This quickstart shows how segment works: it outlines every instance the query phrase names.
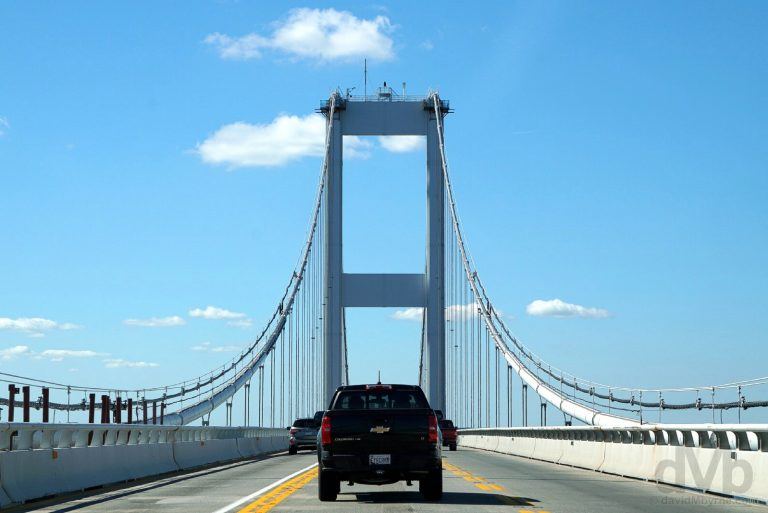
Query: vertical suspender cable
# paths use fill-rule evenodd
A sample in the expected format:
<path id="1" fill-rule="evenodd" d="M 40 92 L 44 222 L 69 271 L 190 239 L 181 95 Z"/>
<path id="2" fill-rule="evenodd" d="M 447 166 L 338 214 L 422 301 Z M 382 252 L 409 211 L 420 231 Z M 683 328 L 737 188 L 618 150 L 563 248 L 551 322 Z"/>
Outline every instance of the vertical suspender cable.
<path id="1" fill-rule="evenodd" d="M 275 353 L 274 348 L 271 353 L 270 362 L 270 383 L 271 381 L 270 393 L 271 397 L 270 398 L 270 427 L 275 427 L 274 419 L 275 407 Z"/>

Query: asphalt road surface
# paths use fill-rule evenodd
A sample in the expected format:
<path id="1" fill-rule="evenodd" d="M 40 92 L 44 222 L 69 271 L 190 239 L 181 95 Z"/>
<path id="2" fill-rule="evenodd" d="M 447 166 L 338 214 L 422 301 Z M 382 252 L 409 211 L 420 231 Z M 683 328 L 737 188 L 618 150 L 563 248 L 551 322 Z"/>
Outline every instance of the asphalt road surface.
<path id="1" fill-rule="evenodd" d="M 343 485 L 337 502 L 322 503 L 317 500 L 316 455 L 303 451 L 297 456 L 280 455 L 104 489 L 28 504 L 10 511 L 131 513 L 142 512 L 197 513 L 331 512 L 455 512 L 566 513 L 705 512 L 709 513 L 768 512 L 768 507 L 739 502 L 715 496 L 685 491 L 672 487 L 628 479 L 511 456 L 468 449 L 444 453 L 444 496 L 440 502 L 425 502 L 420 496 L 417 483 L 410 487 L 403 483 L 383 486 Z"/>

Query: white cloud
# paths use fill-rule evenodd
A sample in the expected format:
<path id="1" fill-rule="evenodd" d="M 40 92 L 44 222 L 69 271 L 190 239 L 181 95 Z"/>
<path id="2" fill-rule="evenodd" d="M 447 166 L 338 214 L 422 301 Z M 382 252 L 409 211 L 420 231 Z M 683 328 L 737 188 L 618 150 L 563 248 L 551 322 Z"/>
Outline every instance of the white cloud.
<path id="1" fill-rule="evenodd" d="M 146 327 L 171 327 L 184 325 L 185 323 L 184 319 L 178 316 L 167 316 L 169 317 L 142 319 L 127 319 L 123 321 L 124 324 L 129 326 Z"/>
<path id="2" fill-rule="evenodd" d="M 226 165 L 233 168 L 244 167 L 277 167 L 293 162 L 305 157 L 322 157 L 325 153 L 325 140 L 326 122 L 324 116 L 317 114 L 311 114 L 304 116 L 281 114 L 268 124 L 251 124 L 243 122 L 237 122 L 223 126 L 196 147 L 197 153 L 205 163 L 217 165 Z M 367 158 L 370 143 L 354 136 L 344 138 L 345 156 L 351 158 Z"/>
<path id="3" fill-rule="evenodd" d="M 228 345 L 226 346 L 219 346 L 213 347 L 211 348 L 211 352 L 219 353 L 226 352 L 236 352 L 241 350 L 241 347 L 232 345 Z"/>
<path id="4" fill-rule="evenodd" d="M 244 313 L 235 312 L 213 306 L 208 306 L 204 309 L 196 308 L 189 311 L 189 316 L 196 318 L 201 318 L 215 320 L 228 320 L 227 325 L 235 327 L 248 328 L 252 326 L 252 320 L 247 317 Z"/>
<path id="5" fill-rule="evenodd" d="M 77 329 L 81 326 L 71 323 L 61 323 L 48 319 L 36 317 L 30 318 L 0 318 L 0 330 L 13 330 L 22 332 L 31 337 L 43 337 L 45 331 L 58 330 L 70 330 Z"/>
<path id="6" fill-rule="evenodd" d="M 189 311 L 189 315 L 196 318 L 215 319 L 241 319 L 246 317 L 246 314 L 237 312 L 230 311 L 225 309 L 213 306 L 208 306 L 204 309 L 196 308 Z"/>
<path id="7" fill-rule="evenodd" d="M 143 361 L 130 361 L 122 359 L 116 358 L 118 359 L 105 359 L 104 362 L 106 368 L 146 368 L 157 367 L 160 365 L 156 363 L 147 362 Z"/>
<path id="8" fill-rule="evenodd" d="M 91 358 L 95 357 L 108 356 L 108 353 L 102 353 L 89 350 L 50 349 L 46 349 L 39 353 L 31 350 L 28 346 L 19 345 L 6 349 L 0 351 L 0 360 L 10 360 L 16 357 L 24 356 L 37 360 L 47 359 L 53 362 L 60 362 L 67 358 Z"/>
<path id="9" fill-rule="evenodd" d="M 101 353 L 90 350 L 78 350 L 56 349 L 48 349 L 41 352 L 38 356 L 56 362 L 62 361 L 66 358 L 92 358 L 106 355 L 105 353 Z"/>
<path id="10" fill-rule="evenodd" d="M 257 58 L 261 57 L 261 49 L 269 45 L 269 40 L 263 37 L 253 33 L 238 37 L 233 37 L 219 33 L 213 33 L 204 38 L 205 43 L 215 46 L 218 50 L 220 57 L 224 59 L 245 60 Z"/>
<path id="11" fill-rule="evenodd" d="M 388 35 L 394 29 L 386 16 L 378 16 L 372 19 L 361 19 L 346 11 L 338 11 L 334 9 L 318 9 L 300 8 L 289 11 L 287 19 L 274 23 L 274 29 L 271 35 L 265 36 L 253 33 L 238 37 L 217 33 L 210 34 L 203 41 L 217 48 L 220 56 L 225 59 L 243 60 L 259 58 L 264 50 L 274 50 L 296 58 L 312 59 L 321 62 L 358 60 L 364 58 L 383 60 L 389 60 L 394 56 L 392 39 Z"/>
<path id="12" fill-rule="evenodd" d="M 476 303 L 470 303 L 464 304 L 451 305 L 446 307 L 446 317 L 448 320 L 452 320 L 464 318 L 474 318 L 479 315 L 478 308 Z"/>
<path id="13" fill-rule="evenodd" d="M 424 136 L 382 136 L 378 138 L 382 147 L 388 151 L 396 153 L 405 153 L 420 150 L 425 148 L 426 142 Z"/>
<path id="14" fill-rule="evenodd" d="M 222 353 L 225 352 L 236 352 L 242 349 L 240 346 L 230 345 L 218 346 L 214 346 L 209 342 L 204 342 L 191 348 L 193 351 L 204 352 Z"/>
<path id="15" fill-rule="evenodd" d="M 479 315 L 476 303 L 469 303 L 463 305 L 459 304 L 455 305 L 450 305 L 445 308 L 445 316 L 447 320 L 451 321 L 455 319 L 466 318 L 473 318 Z M 398 310 L 393 313 L 392 318 L 398 320 L 422 321 L 422 308 L 418 307 L 413 307 L 402 310 Z M 498 315 L 503 315 L 502 311 L 497 311 Z"/>
<path id="16" fill-rule="evenodd" d="M 10 125 L 7 119 L 7 118 L 0 116 L 0 137 L 4 135 L 5 135 L 7 129 L 10 128 Z"/>
<path id="17" fill-rule="evenodd" d="M 431 51 L 434 47 L 433 41 L 429 40 L 424 40 L 420 45 L 421 48 L 427 51 Z"/>
<path id="18" fill-rule="evenodd" d="M 391 317 L 397 320 L 422 321 L 422 313 L 423 309 L 420 307 L 411 307 L 404 310 L 398 310 L 393 313 Z"/>
<path id="19" fill-rule="evenodd" d="M 371 142 L 365 139 L 355 136 L 344 136 L 343 145 L 343 152 L 344 158 L 351 159 L 367 159 L 370 155 L 370 150 L 373 146 Z"/>
<path id="20" fill-rule="evenodd" d="M 535 300 L 526 306 L 527 315 L 536 316 L 567 317 L 598 318 L 605 318 L 610 316 L 610 313 L 605 309 L 590 307 L 586 307 L 575 304 L 567 303 L 559 299 L 553 299 L 551 300 Z"/>
<path id="21" fill-rule="evenodd" d="M 29 354 L 29 347 L 22 345 L 18 345 L 12 347 L 0 350 L 0 360 L 4 360 L 7 361 L 26 354 Z"/>

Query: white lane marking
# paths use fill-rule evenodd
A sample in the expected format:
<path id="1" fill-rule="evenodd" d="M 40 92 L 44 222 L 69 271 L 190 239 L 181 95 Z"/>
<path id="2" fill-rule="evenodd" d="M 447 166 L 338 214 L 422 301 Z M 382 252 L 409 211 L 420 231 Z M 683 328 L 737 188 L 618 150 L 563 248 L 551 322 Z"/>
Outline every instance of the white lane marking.
<path id="1" fill-rule="evenodd" d="M 317 462 L 313 464 L 295 472 L 255 492 L 232 503 L 218 510 L 212 513 L 226 513 L 246 503 L 267 492 L 300 474 L 305 472 L 317 466 Z"/>

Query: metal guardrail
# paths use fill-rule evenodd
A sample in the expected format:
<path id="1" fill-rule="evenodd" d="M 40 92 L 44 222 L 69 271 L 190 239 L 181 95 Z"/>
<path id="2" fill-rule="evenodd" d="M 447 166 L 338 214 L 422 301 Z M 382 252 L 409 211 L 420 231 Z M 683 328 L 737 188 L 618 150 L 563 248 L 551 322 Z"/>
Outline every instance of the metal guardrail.
<path id="1" fill-rule="evenodd" d="M 358 102 L 412 102 L 425 101 L 429 99 L 429 97 L 425 95 L 402 95 L 393 92 L 390 96 L 379 94 L 380 93 L 369 95 L 346 95 L 342 98 L 347 101 Z"/>
<path id="2" fill-rule="evenodd" d="M 518 437 L 563 440 L 572 440 L 651 445 L 662 445 L 748 451 L 768 452 L 768 425 L 764 424 L 680 424 L 649 424 L 641 426 L 632 426 L 621 428 L 609 428 L 594 426 L 566 426 L 460 429 L 458 435 L 475 435 L 513 438 Z"/>
<path id="3" fill-rule="evenodd" d="M 1 423 L 0 428 L 0 451 L 14 451 L 38 449 L 59 449 L 63 448 L 153 444 L 246 438 L 259 438 L 287 436 L 285 428 L 238 427 L 212 427 L 172 426 L 133 424 L 111 425 L 75 424 L 10 423 Z"/>
<path id="4" fill-rule="evenodd" d="M 720 495 L 763 504 L 768 503 L 768 482 L 765 478 L 768 468 L 768 424 L 645 424 L 641 426 L 617 427 L 584 426 L 466 429 L 459 431 L 458 444 L 465 447 L 496 452 L 650 482 Z"/>

